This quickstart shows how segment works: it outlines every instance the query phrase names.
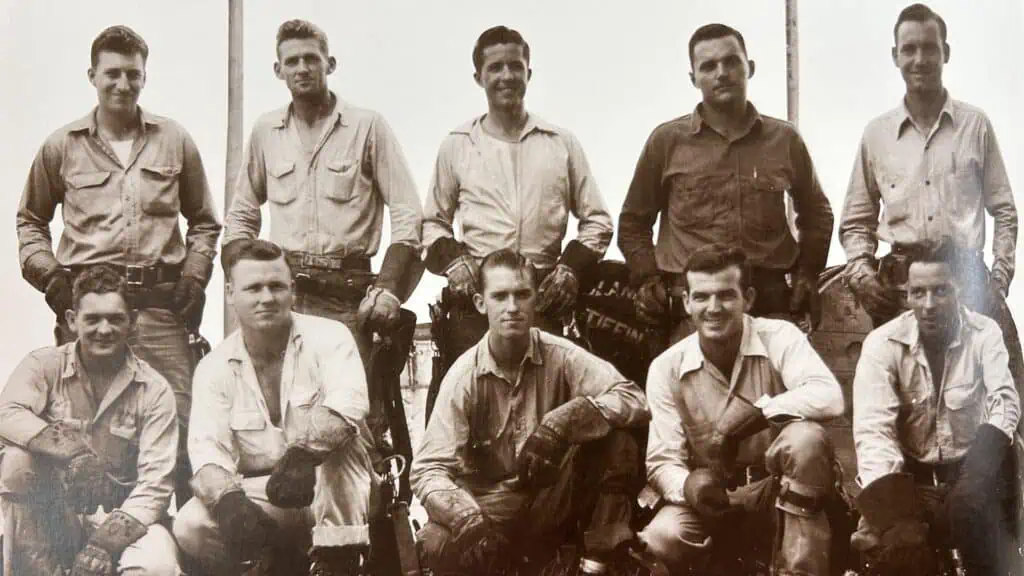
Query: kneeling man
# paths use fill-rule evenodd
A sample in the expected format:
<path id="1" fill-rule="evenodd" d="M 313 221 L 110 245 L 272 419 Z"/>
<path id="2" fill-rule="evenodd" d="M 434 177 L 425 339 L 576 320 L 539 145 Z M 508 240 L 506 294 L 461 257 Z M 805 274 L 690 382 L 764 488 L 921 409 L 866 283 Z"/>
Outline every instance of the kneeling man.
<path id="1" fill-rule="evenodd" d="M 633 498 L 640 485 L 638 446 L 627 429 L 648 422 L 649 412 L 641 389 L 617 372 L 613 366 L 572 343 L 533 327 L 536 301 L 536 270 L 524 257 L 506 248 L 487 255 L 481 262 L 478 291 L 473 297 L 477 310 L 488 317 L 488 333 L 458 359 L 446 375 L 411 472 L 413 490 L 426 509 L 430 521 L 419 533 L 424 563 L 436 573 L 492 574 L 520 557 L 552 551 L 582 529 L 584 543 L 581 563 L 584 573 L 601 573 L 618 548 L 633 539 L 629 528 Z"/>
<path id="2" fill-rule="evenodd" d="M 183 551 L 202 570 L 216 575 L 241 573 L 244 563 L 261 563 L 262 574 L 284 574 L 301 571 L 307 549 L 312 544 L 310 573 L 320 576 L 360 574 L 366 558 L 371 481 L 370 436 L 365 423 L 368 407 L 366 378 L 354 338 L 342 323 L 291 312 L 294 289 L 291 272 L 280 248 L 262 239 L 237 240 L 222 255 L 228 294 L 240 326 L 200 362 L 197 369 L 188 449 L 196 472 L 191 483 L 196 496 L 178 512 L 173 531 Z"/>
<path id="3" fill-rule="evenodd" d="M 106 264 L 85 269 L 76 279 L 72 289 L 72 309 L 66 312 L 67 324 L 77 338 L 71 343 L 32 351 L 17 367 L 0 395 L 0 506 L 6 524 L 4 549 L 13 553 L 4 562 L 9 574 L 21 576 L 49 576 L 70 573 L 74 576 L 111 576 L 115 574 L 178 575 L 177 552 L 172 536 L 165 526 L 179 439 L 174 395 L 168 381 L 132 352 L 126 343 L 137 315 L 127 305 L 124 277 Z"/>
<path id="4" fill-rule="evenodd" d="M 697 331 L 666 350 L 651 364 L 646 391 L 652 414 L 647 453 L 648 482 L 666 503 L 639 536 L 650 552 L 675 572 L 708 558 L 713 534 L 725 537 L 742 515 L 769 528 L 778 517 L 772 573 L 824 575 L 828 573 L 831 530 L 823 508 L 835 485 L 833 450 L 823 427 L 817 421 L 841 415 L 845 406 L 839 384 L 798 327 L 786 321 L 747 316 L 756 295 L 750 281 L 750 265 L 741 249 L 713 243 L 694 251 L 684 268 L 686 287 L 684 305 Z"/>

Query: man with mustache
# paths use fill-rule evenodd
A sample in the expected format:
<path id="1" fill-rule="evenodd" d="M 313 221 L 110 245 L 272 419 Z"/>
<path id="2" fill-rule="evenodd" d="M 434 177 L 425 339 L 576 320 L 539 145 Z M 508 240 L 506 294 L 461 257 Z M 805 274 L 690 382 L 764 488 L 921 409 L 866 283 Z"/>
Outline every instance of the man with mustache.
<path id="1" fill-rule="evenodd" d="M 456 361 L 442 383 L 435 411 L 428 424 L 411 471 L 412 488 L 429 515 L 429 522 L 418 534 L 424 564 L 438 574 L 501 574 L 501 568 L 527 556 L 536 559 L 556 550 L 572 534 L 582 550 L 580 569 L 583 574 L 604 574 L 633 537 L 630 527 L 634 498 L 640 488 L 638 446 L 627 429 L 645 424 L 650 416 L 642 391 L 609 364 L 565 339 L 534 328 L 537 272 L 526 258 L 508 249 L 500 249 L 485 257 L 479 267 L 479 282 L 473 297 L 477 310 L 487 318 L 488 330 L 483 338 Z"/>
<path id="2" fill-rule="evenodd" d="M 962 260 L 954 243 L 947 241 L 916 257 L 908 266 L 907 299 L 911 309 L 870 333 L 863 345 L 853 385 L 853 425 L 859 484 L 864 487 L 857 500 L 862 516 L 858 530 L 851 538 L 852 547 L 863 552 L 877 574 L 894 575 L 934 574 L 935 546 L 958 548 L 967 574 L 1005 574 L 1020 566 L 1013 526 L 1005 513 L 1017 493 L 1011 442 L 1020 418 L 1020 402 L 1009 367 L 1009 357 L 996 322 L 963 306 L 960 297 L 964 281 L 972 276 L 960 276 Z"/>
<path id="3" fill-rule="evenodd" d="M 480 261 L 491 252 L 506 247 L 522 253 L 536 265 L 540 282 L 537 307 L 539 327 L 561 335 L 561 318 L 570 311 L 577 297 L 583 269 L 602 258 L 613 235 L 612 222 L 578 139 L 570 132 L 526 111 L 524 99 L 531 76 L 529 45 L 518 32 L 501 25 L 482 32 L 473 49 L 474 80 L 486 93 L 488 112 L 451 131 L 440 146 L 426 203 L 423 230 L 427 270 L 447 278 L 449 302 L 445 302 L 450 329 L 445 346 L 452 361 L 478 341 L 487 329 L 487 319 L 475 309 L 472 299 L 478 281 Z M 579 220 L 577 237 L 562 248 L 570 213 Z M 461 240 L 454 239 L 454 221 L 459 220 Z"/>
<path id="4" fill-rule="evenodd" d="M 684 304 L 696 331 L 661 354 L 650 366 L 646 390 L 652 414 L 646 457 L 648 481 L 665 503 L 639 537 L 651 552 L 674 573 L 701 572 L 699 565 L 709 559 L 712 548 L 742 555 L 750 552 L 730 548 L 735 533 L 748 522 L 775 531 L 772 573 L 824 576 L 829 575 L 832 528 L 824 510 L 835 490 L 834 453 L 821 421 L 843 414 L 844 405 L 841 387 L 803 333 L 788 321 L 749 316 L 756 294 L 746 257 L 742 249 L 713 243 L 693 251 L 683 269 L 686 290 Z"/>
<path id="5" fill-rule="evenodd" d="M 817 278 L 826 263 L 833 222 L 832 211 L 818 181 L 807 148 L 793 125 L 761 114 L 747 100 L 747 82 L 755 72 L 754 62 L 747 57 L 743 36 L 733 28 L 720 24 L 708 24 L 698 29 L 689 40 L 690 80 L 702 92 L 702 100 L 691 113 L 659 125 L 651 134 L 642 151 L 620 215 L 618 240 L 637 290 L 635 301 L 638 316 L 655 326 L 664 326 L 679 321 L 671 340 L 676 341 L 692 331 L 678 302 L 683 293 L 681 272 L 688 256 L 701 246 L 714 242 L 742 244 L 751 264 L 751 280 L 758 293 L 750 314 L 804 320 L 808 314 L 813 326 L 820 318 Z M 785 203 L 787 192 L 795 208 L 797 240 L 788 226 Z M 654 243 L 653 227 L 660 214 L 659 239 Z"/>
<path id="6" fill-rule="evenodd" d="M 847 272 L 849 285 L 877 328 L 904 310 L 907 261 L 928 243 L 951 237 L 960 247 L 958 254 L 965 260 L 958 264 L 964 276 L 960 301 L 971 309 L 994 318 L 1001 328 L 1016 379 L 1024 373 L 1024 361 L 1017 329 L 1005 300 L 1014 273 L 1018 220 L 1014 199 L 992 124 L 982 110 L 952 98 L 942 83 L 942 71 L 950 56 L 945 20 L 926 6 L 915 3 L 900 12 L 894 30 L 893 63 L 900 69 L 907 91 L 899 106 L 870 122 L 865 129 L 852 172 L 839 227 L 840 240 L 848 258 Z M 984 261 L 986 211 L 994 219 L 991 272 Z M 890 244 L 891 252 L 877 261 L 875 255 L 880 239 Z"/>
<path id="7" fill-rule="evenodd" d="M 221 227 L 198 149 L 185 129 L 172 120 L 146 112 L 137 105 L 146 80 L 147 43 L 134 31 L 121 25 L 104 29 L 93 42 L 88 78 L 96 89 L 98 104 L 88 115 L 56 131 L 45 141 L 32 164 L 17 213 L 19 256 L 24 279 L 41 292 L 56 315 L 58 344 L 74 339 L 63 319 L 71 307 L 73 279 L 88 265 L 107 263 L 126 276 L 128 306 L 139 313 L 129 337 L 137 354 L 167 379 L 175 393 L 182 443 L 175 489 L 179 504 L 187 500 L 190 471 L 184 444 L 188 422 L 193 364 L 188 333 L 198 331 Z M 50 225 L 58 205 L 62 205 L 63 231 L 55 253 L 52 246 Z M 179 227 L 179 216 L 184 216 L 188 226 L 183 239 Z"/>
<path id="8" fill-rule="evenodd" d="M 171 498 L 179 432 L 173 390 L 163 377 L 130 349 L 127 341 L 139 314 L 129 308 L 126 281 L 121 273 L 108 265 L 89 266 L 76 277 L 64 321 L 75 338 L 66 344 L 34 350 L 17 366 L 0 394 L 0 506 L 6 525 L 14 528 L 5 532 L 5 573 L 20 576 L 50 576 L 69 573 L 73 576 L 112 576 L 116 574 L 179 575 L 176 545 L 168 529 L 167 509 Z"/>
<path id="9" fill-rule="evenodd" d="M 373 478 L 370 456 L 372 438 L 365 422 L 368 408 L 366 379 L 353 336 L 343 323 L 291 312 L 295 296 L 293 278 L 283 249 L 263 239 L 240 239 L 224 250 L 222 257 L 229 303 L 237 314 L 239 327 L 200 362 L 196 375 L 196 395 L 188 446 L 196 471 L 192 481 L 196 496 L 177 513 L 173 532 L 183 552 L 210 576 L 240 574 L 245 562 L 258 564 L 260 575 L 274 576 L 304 572 L 310 546 L 311 576 L 352 576 L 363 573 L 368 545 L 368 515 Z"/>

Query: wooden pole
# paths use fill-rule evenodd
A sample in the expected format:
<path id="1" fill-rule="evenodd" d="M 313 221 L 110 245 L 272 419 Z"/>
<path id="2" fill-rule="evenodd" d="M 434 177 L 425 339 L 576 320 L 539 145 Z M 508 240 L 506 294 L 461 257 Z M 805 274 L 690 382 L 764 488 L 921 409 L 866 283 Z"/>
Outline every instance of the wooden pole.
<path id="1" fill-rule="evenodd" d="M 799 108 L 799 66 L 797 0 L 785 0 L 785 26 L 786 48 L 787 94 L 787 118 L 790 123 L 798 126 Z M 787 220 L 791 231 L 795 239 L 799 240 L 799 235 L 795 220 L 796 216 L 792 206 L 791 198 L 786 195 L 786 206 Z"/>
<path id="2" fill-rule="evenodd" d="M 224 207 L 225 217 L 232 200 L 235 181 L 241 166 L 244 145 L 243 136 L 243 0 L 228 0 L 229 11 L 228 28 L 228 112 Z M 224 296 L 224 338 L 234 330 L 236 322 L 235 316 L 227 301 L 226 290 Z"/>

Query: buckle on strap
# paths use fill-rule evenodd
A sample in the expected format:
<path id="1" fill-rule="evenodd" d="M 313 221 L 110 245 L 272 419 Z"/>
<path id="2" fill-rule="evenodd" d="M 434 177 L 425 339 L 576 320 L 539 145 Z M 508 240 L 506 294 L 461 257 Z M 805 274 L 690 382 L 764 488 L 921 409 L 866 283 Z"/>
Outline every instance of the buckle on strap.
<path id="1" fill-rule="evenodd" d="M 134 289 L 140 289 L 144 287 L 144 277 L 145 267 L 138 265 L 125 265 L 125 279 L 127 287 Z"/>

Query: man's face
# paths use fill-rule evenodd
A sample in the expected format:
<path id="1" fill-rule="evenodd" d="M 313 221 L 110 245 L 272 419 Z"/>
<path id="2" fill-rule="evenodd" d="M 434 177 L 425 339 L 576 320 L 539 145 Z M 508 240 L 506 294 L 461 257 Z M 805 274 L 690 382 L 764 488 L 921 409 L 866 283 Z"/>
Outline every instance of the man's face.
<path id="1" fill-rule="evenodd" d="M 327 78 L 335 69 L 335 59 L 322 52 L 320 42 L 313 38 L 296 38 L 283 41 L 278 47 L 278 60 L 274 65 L 274 70 L 277 77 L 285 82 L 294 99 L 319 96 L 327 92 Z"/>
<path id="2" fill-rule="evenodd" d="M 94 359 L 115 359 L 126 353 L 127 338 L 132 326 L 133 318 L 123 297 L 114 291 L 106 293 L 88 293 L 83 295 L 74 310 L 67 312 L 67 322 L 72 331 L 78 336 L 81 354 Z"/>
<path id="3" fill-rule="evenodd" d="M 754 288 L 741 288 L 741 270 L 734 265 L 717 272 L 687 272 L 686 276 L 689 289 L 685 299 L 685 307 L 697 331 L 702 342 L 725 342 L 742 333 L 744 313 L 748 311 L 753 303 Z"/>
<path id="4" fill-rule="evenodd" d="M 747 79 L 753 75 L 754 65 L 747 57 L 737 38 L 730 35 L 723 37 L 700 41 L 694 47 L 691 77 L 692 84 L 701 91 L 704 104 L 718 108 L 734 107 L 746 103 Z"/>
<path id="5" fill-rule="evenodd" d="M 145 84 L 145 64 L 140 53 L 129 55 L 111 51 L 102 51 L 98 53 L 96 65 L 88 70 L 88 76 L 91 84 L 96 88 L 99 107 L 106 112 L 120 115 L 135 113 L 141 91 Z"/>
<path id="6" fill-rule="evenodd" d="M 942 90 L 942 70 L 949 57 L 949 46 L 942 41 L 938 23 L 934 20 L 921 21 L 904 21 L 897 30 L 896 46 L 892 49 L 892 57 L 895 64 L 900 70 L 908 92 L 936 92 Z"/>
<path id="7" fill-rule="evenodd" d="M 907 293 L 907 301 L 918 322 L 921 336 L 928 339 L 943 338 L 954 324 L 958 309 L 958 295 L 952 272 L 949 265 L 944 263 L 928 263 L 918 262 L 912 264 L 908 270 Z"/>
<path id="8" fill-rule="evenodd" d="M 502 266 L 485 268 L 482 272 L 484 286 L 483 293 L 474 294 L 474 304 L 479 312 L 487 315 L 489 328 L 492 334 L 507 340 L 515 340 L 526 337 L 534 321 L 536 292 L 528 273 Z"/>
<path id="9" fill-rule="evenodd" d="M 513 109 L 523 106 L 526 91 L 532 72 L 524 55 L 522 46 L 518 44 L 499 44 L 488 46 L 483 50 L 480 71 L 475 73 L 474 78 L 485 91 L 489 105 L 501 109 Z"/>
<path id="10" fill-rule="evenodd" d="M 283 257 L 272 261 L 242 259 L 233 266 L 227 286 L 229 299 L 235 310 L 240 326 L 252 330 L 273 330 L 287 325 L 294 297 L 292 279 L 289 269 Z"/>

